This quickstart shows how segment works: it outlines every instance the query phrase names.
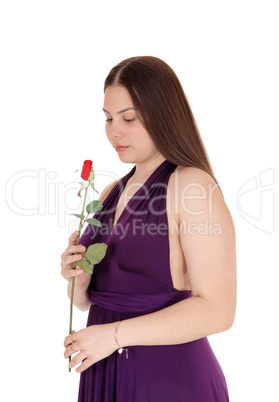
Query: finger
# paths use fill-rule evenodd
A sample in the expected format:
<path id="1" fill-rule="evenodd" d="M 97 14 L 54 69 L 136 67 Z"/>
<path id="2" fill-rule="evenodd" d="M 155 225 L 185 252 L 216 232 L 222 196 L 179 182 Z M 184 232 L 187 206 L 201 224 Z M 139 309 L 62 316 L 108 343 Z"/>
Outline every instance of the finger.
<path id="1" fill-rule="evenodd" d="M 81 245 L 72 245 L 67 248 L 65 252 L 65 255 L 68 255 L 80 253 L 84 253 L 86 250 L 86 249 L 83 245 L 79 244 Z"/>
<path id="2" fill-rule="evenodd" d="M 73 343 L 73 342 L 70 336 L 67 336 L 64 341 L 64 347 L 66 348 Z"/>
<path id="3" fill-rule="evenodd" d="M 77 268 L 75 269 L 68 269 L 64 270 L 62 276 L 63 274 L 64 279 L 68 280 L 74 277 L 77 277 L 83 274 L 84 274 L 85 271 L 81 268 L 77 266 Z"/>
<path id="4" fill-rule="evenodd" d="M 79 258 L 76 262 L 74 257 L 74 259 L 71 258 L 71 259 L 68 260 L 68 259 L 61 263 L 61 272 L 63 276 L 63 271 L 64 273 L 67 269 L 68 270 L 74 269 L 74 264 L 82 258 Z"/>
<path id="5" fill-rule="evenodd" d="M 72 351 L 71 346 L 71 345 L 69 346 L 65 349 L 64 356 L 65 359 L 69 358 L 74 352 Z"/>
<path id="6" fill-rule="evenodd" d="M 69 238 L 69 245 L 73 245 L 76 244 L 77 239 L 79 234 L 79 232 L 77 229 L 76 232 L 75 230 Z"/>
<path id="7" fill-rule="evenodd" d="M 72 343 L 67 346 L 65 351 L 64 353 L 64 357 L 67 358 L 72 355 L 80 351 L 80 347 L 76 340 L 75 341 L 76 337 L 74 336 L 76 332 L 72 331 L 72 334 L 67 337 L 68 338 L 70 337 Z"/>
<path id="8" fill-rule="evenodd" d="M 66 348 L 64 354 L 65 359 L 66 359 L 70 356 L 71 356 L 79 351 L 79 349 L 75 346 L 76 342 L 73 343 Z"/>
<path id="9" fill-rule="evenodd" d="M 85 353 L 81 351 L 81 352 L 78 353 L 72 358 L 70 364 L 69 362 L 69 367 L 71 368 L 75 367 L 75 366 L 83 361 L 87 357 Z"/>
<path id="10" fill-rule="evenodd" d="M 78 261 L 83 258 L 83 255 L 81 254 L 73 254 L 75 255 L 70 255 L 64 258 L 63 265 L 65 265 L 65 267 L 70 265 Z"/>
<path id="11" fill-rule="evenodd" d="M 81 246 L 76 246 L 68 247 L 61 255 L 61 267 L 64 268 L 68 265 L 72 263 L 77 261 L 79 259 L 83 258 L 84 253 L 86 249 L 84 246 L 80 245 Z M 76 256 L 78 257 L 73 257 Z"/>
<path id="12" fill-rule="evenodd" d="M 94 361 L 92 359 L 86 358 L 88 359 L 85 359 L 81 365 L 76 369 L 76 373 L 80 373 L 84 371 L 88 368 L 93 364 L 94 364 Z"/>
<path id="13" fill-rule="evenodd" d="M 85 271 L 77 265 L 76 268 L 73 268 L 73 264 L 68 264 L 70 265 L 61 265 L 61 275 L 66 279 L 72 278 L 74 276 L 78 276 L 80 275 Z"/>
<path id="14" fill-rule="evenodd" d="M 77 341 L 77 334 L 73 329 L 71 333 L 71 334 L 67 336 L 66 337 L 64 341 L 64 346 L 65 348 Z"/>

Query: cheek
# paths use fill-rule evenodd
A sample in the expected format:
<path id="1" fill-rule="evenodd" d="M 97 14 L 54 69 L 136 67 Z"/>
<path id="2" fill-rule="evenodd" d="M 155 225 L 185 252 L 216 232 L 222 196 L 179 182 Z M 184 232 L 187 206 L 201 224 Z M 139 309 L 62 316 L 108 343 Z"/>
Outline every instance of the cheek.
<path id="1" fill-rule="evenodd" d="M 139 140 L 140 143 L 148 144 L 152 143 L 151 137 L 150 136 L 146 130 L 145 130 L 141 124 L 137 125 L 139 126 L 133 128 L 130 133 L 135 139 Z"/>
<path id="2" fill-rule="evenodd" d="M 111 139 L 110 130 L 108 126 L 106 125 L 105 127 L 105 131 L 106 135 L 109 140 Z"/>
<path id="3" fill-rule="evenodd" d="M 143 143 L 150 148 L 153 148 L 154 146 L 153 140 L 151 139 L 150 135 L 146 132 L 142 132 L 142 134 L 140 138 L 141 138 L 142 142 Z"/>

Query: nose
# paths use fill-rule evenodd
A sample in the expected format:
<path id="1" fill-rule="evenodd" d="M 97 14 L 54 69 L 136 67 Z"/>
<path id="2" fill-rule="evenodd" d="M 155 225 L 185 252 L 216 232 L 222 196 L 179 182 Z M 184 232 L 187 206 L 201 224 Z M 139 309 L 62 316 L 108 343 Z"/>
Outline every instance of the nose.
<path id="1" fill-rule="evenodd" d="M 106 128 L 107 135 L 111 138 L 115 138 L 115 139 L 119 138 L 123 138 L 123 132 L 121 129 L 121 128 L 117 122 L 113 121 L 109 122 L 108 121 Z"/>

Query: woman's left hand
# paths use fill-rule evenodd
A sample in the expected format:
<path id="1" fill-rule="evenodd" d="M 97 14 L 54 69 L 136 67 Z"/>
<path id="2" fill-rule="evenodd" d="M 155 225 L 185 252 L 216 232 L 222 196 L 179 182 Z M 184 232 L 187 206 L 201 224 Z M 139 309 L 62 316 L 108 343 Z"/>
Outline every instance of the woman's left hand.
<path id="1" fill-rule="evenodd" d="M 118 349 L 114 335 L 118 322 L 99 325 L 93 325 L 77 332 L 72 331 L 72 334 L 66 337 L 64 343 L 65 349 L 64 356 L 66 359 L 75 354 L 68 366 L 73 369 L 77 364 L 82 363 L 76 370 L 77 374 L 85 370 L 93 364 L 107 357 Z"/>

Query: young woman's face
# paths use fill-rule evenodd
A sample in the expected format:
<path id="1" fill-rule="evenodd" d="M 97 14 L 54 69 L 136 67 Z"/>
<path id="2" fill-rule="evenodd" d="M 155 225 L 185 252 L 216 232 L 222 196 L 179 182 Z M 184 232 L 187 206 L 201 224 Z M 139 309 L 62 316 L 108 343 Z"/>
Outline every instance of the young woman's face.
<path id="1" fill-rule="evenodd" d="M 129 94 L 125 87 L 117 85 L 106 87 L 104 101 L 104 110 L 106 117 L 106 133 L 110 142 L 115 149 L 121 161 L 128 163 L 142 163 L 153 159 L 160 155 L 148 133 L 141 122 L 140 117 L 137 111 L 134 107 L 133 103 Z"/>

